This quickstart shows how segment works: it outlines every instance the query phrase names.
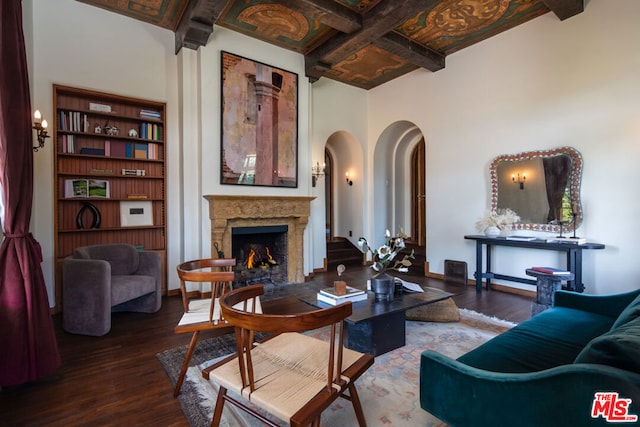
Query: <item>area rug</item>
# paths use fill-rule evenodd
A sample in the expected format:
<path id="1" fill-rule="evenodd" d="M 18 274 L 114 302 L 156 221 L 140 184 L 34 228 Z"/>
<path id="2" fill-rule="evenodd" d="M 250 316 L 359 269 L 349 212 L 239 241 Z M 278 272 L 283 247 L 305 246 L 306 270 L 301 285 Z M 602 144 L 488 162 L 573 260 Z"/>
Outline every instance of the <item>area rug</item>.
<path id="1" fill-rule="evenodd" d="M 439 420 L 420 408 L 419 399 L 419 375 L 420 353 L 429 348 L 453 358 L 458 357 L 508 329 L 515 324 L 460 308 L 460 321 L 453 323 L 439 323 L 412 321 L 406 322 L 407 345 L 377 357 L 374 364 L 356 383 L 368 426 L 447 426 Z M 215 359 L 236 351 L 233 335 L 203 340 L 198 344 L 180 394 L 178 398 L 190 426 L 194 427 L 209 426 L 217 393 L 217 387 L 201 377 L 201 369 Z M 350 402 L 339 398 L 330 408 L 323 413 L 321 425 L 325 427 L 358 425 Z M 162 352 L 157 356 L 174 385 L 186 350 L 184 346 Z M 223 425 L 230 427 L 263 425 L 227 403 L 223 412 Z"/>

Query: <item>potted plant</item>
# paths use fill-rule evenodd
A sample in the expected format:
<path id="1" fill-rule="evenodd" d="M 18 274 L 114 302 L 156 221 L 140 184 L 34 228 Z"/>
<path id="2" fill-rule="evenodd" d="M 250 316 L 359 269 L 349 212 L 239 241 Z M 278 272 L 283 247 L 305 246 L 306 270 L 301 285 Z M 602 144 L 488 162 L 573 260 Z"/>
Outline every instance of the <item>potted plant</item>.
<path id="1" fill-rule="evenodd" d="M 366 252 L 370 252 L 373 260 L 372 268 L 378 272 L 371 280 L 371 289 L 374 293 L 377 300 L 386 300 L 391 299 L 394 289 L 394 278 L 386 273 L 388 269 L 404 273 L 408 272 L 408 267 L 412 265 L 411 259 L 415 259 L 413 249 L 410 254 L 404 255 L 402 259 L 395 259 L 400 251 L 405 248 L 405 239 L 409 237 L 401 230 L 398 234 L 392 236 L 388 228 L 385 233 L 385 243 L 377 249 L 370 246 L 364 237 L 358 238 L 358 245 Z"/>
<path id="2" fill-rule="evenodd" d="M 484 216 L 476 222 L 476 229 L 481 232 L 490 237 L 495 237 L 510 229 L 514 223 L 518 222 L 521 218 L 514 211 L 508 208 L 503 209 L 491 210 L 485 212 Z"/>

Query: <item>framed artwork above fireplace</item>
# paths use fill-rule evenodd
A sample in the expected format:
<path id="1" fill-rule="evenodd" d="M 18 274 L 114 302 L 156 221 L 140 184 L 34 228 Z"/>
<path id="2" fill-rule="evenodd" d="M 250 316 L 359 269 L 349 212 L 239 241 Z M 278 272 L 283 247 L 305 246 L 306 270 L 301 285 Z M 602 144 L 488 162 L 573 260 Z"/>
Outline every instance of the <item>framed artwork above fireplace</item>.
<path id="1" fill-rule="evenodd" d="M 266 64 L 223 51 L 221 55 L 221 103 L 221 184 L 286 187 L 297 188 L 298 92 L 298 75 Z"/>

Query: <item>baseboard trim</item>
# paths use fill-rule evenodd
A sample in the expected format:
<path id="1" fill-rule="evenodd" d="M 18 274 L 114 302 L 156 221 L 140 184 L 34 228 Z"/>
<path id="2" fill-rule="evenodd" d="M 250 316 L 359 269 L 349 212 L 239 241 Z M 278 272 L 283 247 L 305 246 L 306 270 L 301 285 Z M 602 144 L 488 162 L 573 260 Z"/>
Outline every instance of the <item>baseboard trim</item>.
<path id="1" fill-rule="evenodd" d="M 528 290 L 516 288 L 500 284 L 492 283 L 491 286 L 491 290 L 524 296 L 532 298 L 536 298 L 536 292 Z M 444 275 L 425 271 L 425 277 L 437 279 L 444 280 Z M 476 285 L 476 281 L 472 279 L 468 279 L 468 285 L 475 287 Z M 484 289 L 484 283 L 483 286 Z"/>

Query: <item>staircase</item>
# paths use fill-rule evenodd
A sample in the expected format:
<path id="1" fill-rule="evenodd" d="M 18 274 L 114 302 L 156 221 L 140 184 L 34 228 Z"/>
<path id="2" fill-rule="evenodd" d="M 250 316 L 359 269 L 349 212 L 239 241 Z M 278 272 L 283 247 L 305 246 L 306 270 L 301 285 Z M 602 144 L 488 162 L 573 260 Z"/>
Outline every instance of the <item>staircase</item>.
<path id="1" fill-rule="evenodd" d="M 340 264 L 347 266 L 352 265 L 362 265 L 362 252 L 347 239 L 343 237 L 335 237 L 331 240 L 327 240 L 327 271 L 335 271 L 336 267 Z"/>
<path id="2" fill-rule="evenodd" d="M 426 249 L 423 245 L 422 247 L 415 244 L 409 242 L 405 242 L 405 248 L 398 254 L 397 259 L 402 259 L 405 255 L 409 255 L 413 249 L 415 259 L 411 260 L 412 264 L 409 268 L 409 274 L 414 275 L 420 276 L 424 276 L 424 263 L 426 260 Z"/>

